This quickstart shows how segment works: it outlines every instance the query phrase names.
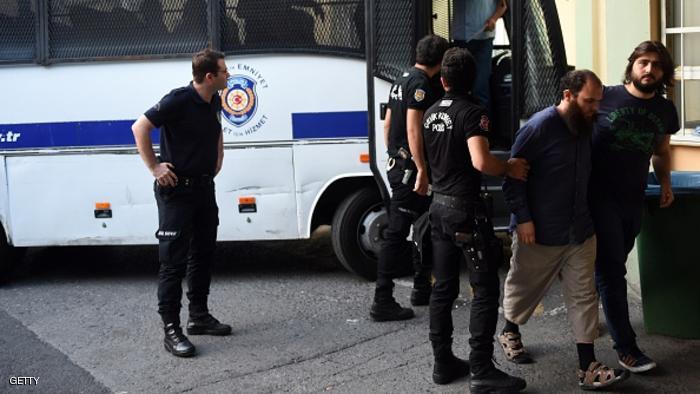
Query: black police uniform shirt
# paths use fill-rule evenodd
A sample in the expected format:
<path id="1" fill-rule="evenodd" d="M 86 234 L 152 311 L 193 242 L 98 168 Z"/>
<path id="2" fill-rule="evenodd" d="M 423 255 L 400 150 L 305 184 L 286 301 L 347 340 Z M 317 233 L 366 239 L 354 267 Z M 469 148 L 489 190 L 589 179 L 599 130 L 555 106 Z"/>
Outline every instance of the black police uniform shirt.
<path id="1" fill-rule="evenodd" d="M 391 116 L 388 152 L 390 157 L 395 157 L 401 147 L 409 151 L 406 118 L 408 108 L 422 111 L 427 110 L 437 99 L 432 87 L 430 77 L 422 70 L 414 67 L 403 73 L 393 84 L 390 91 L 388 107 L 391 111 Z"/>
<path id="2" fill-rule="evenodd" d="M 620 201 L 639 202 L 643 201 L 649 170 L 649 162 L 653 152 L 665 135 L 677 132 L 679 128 L 678 116 L 674 104 L 658 94 L 650 99 L 641 99 L 631 95 L 623 85 L 605 87 L 603 99 L 600 105 L 593 135 L 593 166 L 591 178 L 591 192 L 593 197 L 609 196 L 614 197 Z"/>
<path id="3" fill-rule="evenodd" d="M 161 128 L 160 141 L 160 161 L 173 163 L 175 173 L 180 176 L 191 177 L 206 175 L 215 176 L 218 153 L 218 143 L 221 133 L 220 113 L 221 109 L 221 101 L 218 94 L 214 94 L 210 103 L 205 102 L 195 89 L 192 82 L 187 86 L 178 88 L 173 90 L 162 98 L 159 103 L 148 110 L 145 115 L 155 126 Z"/>
<path id="4" fill-rule="evenodd" d="M 485 108 L 477 103 L 479 101 L 468 95 L 448 93 L 429 108 L 424 115 L 423 122 L 423 134 L 425 151 L 430 170 L 432 190 L 437 193 L 464 198 L 473 202 L 478 196 L 481 183 L 481 173 L 473 167 L 467 143 L 468 139 L 477 136 L 487 136 L 489 128 L 489 119 Z"/>

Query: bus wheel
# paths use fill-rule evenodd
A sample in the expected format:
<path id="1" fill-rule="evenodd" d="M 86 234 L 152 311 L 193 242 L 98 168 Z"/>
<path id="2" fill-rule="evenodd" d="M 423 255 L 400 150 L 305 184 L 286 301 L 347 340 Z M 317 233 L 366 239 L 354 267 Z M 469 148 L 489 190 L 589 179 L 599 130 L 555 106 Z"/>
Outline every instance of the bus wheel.
<path id="1" fill-rule="evenodd" d="M 348 270 L 368 280 L 376 280 L 377 258 L 380 247 L 381 235 L 387 224 L 388 220 L 387 213 L 379 194 L 374 188 L 363 188 L 350 195 L 340 204 L 333 217 L 331 237 L 334 251 L 341 264 Z"/>
<path id="2" fill-rule="evenodd" d="M 14 269 L 23 256 L 25 249 L 23 248 L 17 248 L 8 244 L 6 235 L 2 225 L 0 225 L 0 284 L 8 282 L 10 279 Z"/>

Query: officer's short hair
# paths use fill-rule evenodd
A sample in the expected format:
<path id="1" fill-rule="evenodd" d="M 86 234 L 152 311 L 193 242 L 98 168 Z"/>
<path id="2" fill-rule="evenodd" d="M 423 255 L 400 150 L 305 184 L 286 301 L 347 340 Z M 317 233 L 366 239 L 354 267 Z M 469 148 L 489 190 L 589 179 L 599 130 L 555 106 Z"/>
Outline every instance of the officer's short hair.
<path id="1" fill-rule="evenodd" d="M 449 44 L 447 40 L 441 37 L 434 35 L 428 35 L 419 40 L 416 46 L 416 63 L 430 67 L 438 65 L 441 61 L 445 52 L 448 48 Z"/>
<path id="2" fill-rule="evenodd" d="M 224 53 L 207 48 L 194 54 L 192 60 L 192 74 L 195 82 L 202 83 L 207 73 L 211 73 L 216 75 L 219 70 L 218 61 L 220 59 L 224 59 Z"/>
<path id="3" fill-rule="evenodd" d="M 602 86 L 602 83 L 595 73 L 586 69 L 581 69 L 579 70 L 573 70 L 566 73 L 560 80 L 560 93 L 569 90 L 576 97 L 589 80 L 598 86 Z"/>
<path id="4" fill-rule="evenodd" d="M 441 77 L 445 80 L 450 92 L 461 92 L 466 93 L 471 91 L 474 84 L 476 72 L 476 64 L 474 59 L 470 52 L 464 48 L 454 47 L 447 50 L 444 55 L 441 68 Z"/>

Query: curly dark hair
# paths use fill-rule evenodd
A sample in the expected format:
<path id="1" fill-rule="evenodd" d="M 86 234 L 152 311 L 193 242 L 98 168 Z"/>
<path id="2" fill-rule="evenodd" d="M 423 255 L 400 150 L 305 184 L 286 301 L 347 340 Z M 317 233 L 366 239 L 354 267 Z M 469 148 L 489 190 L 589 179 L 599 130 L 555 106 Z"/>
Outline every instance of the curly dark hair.
<path id="1" fill-rule="evenodd" d="M 663 73 L 662 82 L 657 91 L 658 94 L 665 94 L 667 89 L 668 88 L 673 86 L 674 68 L 675 66 L 671 55 L 665 46 L 660 41 L 644 41 L 637 46 L 628 58 L 628 64 L 625 70 L 623 82 L 625 84 L 632 82 L 631 74 L 633 65 L 636 60 L 643 55 L 649 53 L 656 53 L 659 57 Z"/>

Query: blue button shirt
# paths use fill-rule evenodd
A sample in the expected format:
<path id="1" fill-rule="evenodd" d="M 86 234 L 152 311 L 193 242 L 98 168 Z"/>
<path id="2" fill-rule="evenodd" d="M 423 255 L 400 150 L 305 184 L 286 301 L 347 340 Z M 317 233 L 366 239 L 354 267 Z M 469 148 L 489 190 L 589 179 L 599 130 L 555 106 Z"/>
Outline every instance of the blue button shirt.
<path id="1" fill-rule="evenodd" d="M 495 31 L 484 31 L 485 23 L 495 12 L 498 4 L 498 0 L 458 0 L 454 2 L 454 12 L 453 39 L 464 41 L 490 39 L 495 37 Z"/>
<path id="2" fill-rule="evenodd" d="M 564 120 L 554 107 L 549 107 L 533 116 L 516 134 L 516 138 L 510 156 L 526 159 L 530 165 L 527 183 L 506 177 L 503 187 L 506 202 L 513 214 L 511 224 L 513 228 L 517 224 L 533 221 L 535 226 L 535 235 L 537 244 L 554 246 L 572 244 L 580 244 L 595 233 L 587 202 L 588 186 L 591 170 L 591 135 L 577 136 L 570 132 Z"/>

